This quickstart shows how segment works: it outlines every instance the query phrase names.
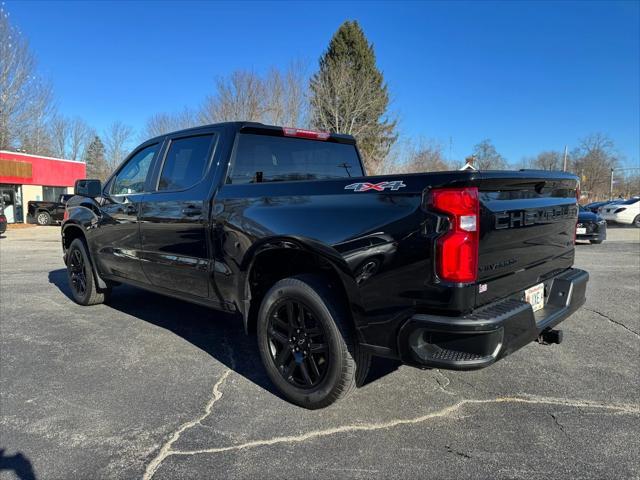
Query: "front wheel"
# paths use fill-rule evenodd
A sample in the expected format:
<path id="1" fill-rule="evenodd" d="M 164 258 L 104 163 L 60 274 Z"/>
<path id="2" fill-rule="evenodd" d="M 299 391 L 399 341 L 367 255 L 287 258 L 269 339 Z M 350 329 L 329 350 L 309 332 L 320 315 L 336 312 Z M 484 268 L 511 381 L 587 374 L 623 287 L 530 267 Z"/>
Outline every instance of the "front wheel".
<path id="1" fill-rule="evenodd" d="M 72 241 L 67 254 L 67 271 L 68 281 L 74 301 L 79 304 L 85 306 L 93 305 L 103 303 L 109 295 L 110 290 L 98 290 L 93 274 L 88 251 L 84 242 L 79 238 Z"/>
<path id="2" fill-rule="evenodd" d="M 287 399 L 293 403 L 309 409 L 323 408 L 346 396 L 366 378 L 371 360 L 369 355 L 360 350 L 347 313 L 338 296 L 323 277 L 312 275 L 300 275 L 277 282 L 264 297 L 258 316 L 257 333 L 261 359 L 271 380 Z"/>
<path id="3" fill-rule="evenodd" d="M 640 215 L 637 215 L 634 219 L 633 224 L 636 228 L 640 228 Z"/>
<path id="4" fill-rule="evenodd" d="M 45 211 L 39 211 L 41 212 L 37 212 L 36 219 L 37 224 L 43 226 L 50 225 L 51 221 L 51 217 L 49 213 Z"/>

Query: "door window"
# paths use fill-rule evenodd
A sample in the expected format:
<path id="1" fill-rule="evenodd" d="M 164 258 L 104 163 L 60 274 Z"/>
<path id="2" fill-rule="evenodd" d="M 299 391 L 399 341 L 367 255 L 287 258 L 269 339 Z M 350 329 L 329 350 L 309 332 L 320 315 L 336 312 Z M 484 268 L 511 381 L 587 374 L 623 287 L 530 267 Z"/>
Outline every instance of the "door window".
<path id="1" fill-rule="evenodd" d="M 182 190 L 191 187 L 200 181 L 203 177 L 207 168 L 211 154 L 211 147 L 214 136 L 213 134 L 209 134 L 172 140 L 169 147 L 163 166 L 158 186 L 158 190 Z"/>
<path id="2" fill-rule="evenodd" d="M 152 160 L 158 148 L 158 144 L 154 144 L 143 149 L 138 152 L 131 158 L 128 161 L 118 173 L 112 185 L 111 192 L 112 195 L 122 195 L 143 193 L 146 179 Z"/>

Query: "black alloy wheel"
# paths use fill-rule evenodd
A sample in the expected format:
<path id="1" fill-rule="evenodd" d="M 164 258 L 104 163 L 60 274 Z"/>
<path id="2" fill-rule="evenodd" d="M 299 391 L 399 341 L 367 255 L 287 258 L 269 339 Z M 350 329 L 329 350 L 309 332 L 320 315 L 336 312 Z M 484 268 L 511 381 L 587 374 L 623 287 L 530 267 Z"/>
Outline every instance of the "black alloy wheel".
<path id="1" fill-rule="evenodd" d="M 267 328 L 271 357 L 277 369 L 286 381 L 297 388 L 306 389 L 311 389 L 320 384 L 326 375 L 330 359 L 329 347 L 324 338 L 325 334 L 321 324 L 315 317 L 311 309 L 302 302 L 289 298 L 285 298 L 275 304 L 270 311 Z"/>
<path id="2" fill-rule="evenodd" d="M 68 263 L 69 274 L 71 282 L 71 286 L 79 296 L 84 297 L 87 289 L 87 280 L 86 267 L 82 253 L 79 249 L 72 249 Z"/>
<path id="3" fill-rule="evenodd" d="M 68 283 L 71 290 L 72 297 L 76 303 L 87 306 L 102 303 L 106 300 L 111 291 L 110 284 L 105 288 L 100 289 L 97 285 L 94 276 L 90 257 L 83 239 L 78 238 L 72 241 L 67 251 L 66 259 Z"/>
<path id="4" fill-rule="evenodd" d="M 333 284 L 322 274 L 307 273 L 279 280 L 264 294 L 258 314 L 256 329 L 259 353 L 269 379 L 284 397 L 294 404 L 310 409 L 323 408 L 348 395 L 365 381 L 371 362 L 371 355 L 360 347 L 350 314 L 338 287 Z"/>

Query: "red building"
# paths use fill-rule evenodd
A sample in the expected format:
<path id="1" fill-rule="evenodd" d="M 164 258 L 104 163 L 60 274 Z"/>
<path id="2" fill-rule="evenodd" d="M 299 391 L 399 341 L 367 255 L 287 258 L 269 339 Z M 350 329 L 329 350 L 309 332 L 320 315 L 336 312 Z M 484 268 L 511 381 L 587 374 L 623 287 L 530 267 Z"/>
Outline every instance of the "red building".
<path id="1" fill-rule="evenodd" d="M 34 200 L 55 201 L 61 193 L 72 193 L 75 181 L 86 177 L 86 165 L 80 162 L 0 150 L 0 198 L 4 203 L 4 211 L 9 223 L 21 223 L 26 221 L 27 201 Z"/>

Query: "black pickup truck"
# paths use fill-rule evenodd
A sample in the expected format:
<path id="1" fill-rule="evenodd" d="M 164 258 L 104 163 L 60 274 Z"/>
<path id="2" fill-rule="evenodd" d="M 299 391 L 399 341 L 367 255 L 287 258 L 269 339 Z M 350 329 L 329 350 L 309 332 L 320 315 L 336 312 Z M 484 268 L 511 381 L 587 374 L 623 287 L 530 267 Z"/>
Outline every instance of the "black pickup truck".
<path id="1" fill-rule="evenodd" d="M 68 202 L 62 229 L 62 244 L 73 298 L 83 306 L 103 302 L 116 284 L 123 283 L 237 314 L 248 333 L 257 333 L 259 352 L 269 377 L 288 400 L 308 408 L 322 408 L 342 397 L 365 379 L 372 356 L 385 356 L 421 368 L 475 369 L 488 366 L 531 342 L 560 343 L 557 325 L 584 304 L 588 273 L 572 268 L 578 208 L 575 195 L 579 189 L 577 177 L 563 172 L 525 171 L 457 171 L 417 174 L 366 176 L 353 137 L 244 122 L 235 122 L 188 129 L 152 139 L 137 147 L 103 186 L 98 180 L 78 180 L 75 196 Z"/>
<path id="2" fill-rule="evenodd" d="M 27 219 L 29 223 L 36 223 L 39 225 L 49 225 L 53 223 L 57 223 L 62 221 L 64 215 L 66 202 L 74 195 L 70 194 L 60 194 L 57 201 L 28 201 Z"/>

